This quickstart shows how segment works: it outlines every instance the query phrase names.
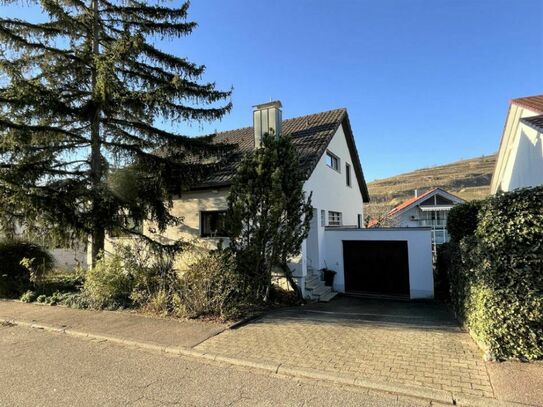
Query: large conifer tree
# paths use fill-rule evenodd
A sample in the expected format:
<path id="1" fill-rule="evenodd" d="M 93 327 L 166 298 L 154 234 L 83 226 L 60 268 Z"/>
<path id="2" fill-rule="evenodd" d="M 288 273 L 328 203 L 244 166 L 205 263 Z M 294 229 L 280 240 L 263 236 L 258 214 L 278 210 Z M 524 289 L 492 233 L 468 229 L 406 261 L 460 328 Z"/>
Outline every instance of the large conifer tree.
<path id="1" fill-rule="evenodd" d="M 62 237 L 75 232 L 92 236 L 92 255 L 94 260 L 104 245 L 104 237 L 107 230 L 122 229 L 137 233 L 130 226 L 133 220 L 152 219 L 162 230 L 174 220 L 168 212 L 168 185 L 172 178 L 179 184 L 190 182 L 202 168 L 182 164 L 187 156 L 215 154 L 218 150 L 204 141 L 191 139 L 157 127 L 160 122 L 202 121 L 219 119 L 230 110 L 229 91 L 217 90 L 215 84 L 200 82 L 205 67 L 160 50 L 153 40 L 187 36 L 197 25 L 187 20 L 188 2 L 171 7 L 160 1 L 153 2 L 129 0 L 26 0 L 42 8 L 44 22 L 33 22 L 0 17 L 0 193 L 4 220 L 25 219 L 31 224 L 48 225 Z M 111 176 L 115 169 L 130 166 L 130 174 L 118 172 L 116 177 Z M 15 4 L 17 0 L 0 0 L 5 5 Z M 157 154 L 156 151 L 175 151 L 175 154 Z"/>

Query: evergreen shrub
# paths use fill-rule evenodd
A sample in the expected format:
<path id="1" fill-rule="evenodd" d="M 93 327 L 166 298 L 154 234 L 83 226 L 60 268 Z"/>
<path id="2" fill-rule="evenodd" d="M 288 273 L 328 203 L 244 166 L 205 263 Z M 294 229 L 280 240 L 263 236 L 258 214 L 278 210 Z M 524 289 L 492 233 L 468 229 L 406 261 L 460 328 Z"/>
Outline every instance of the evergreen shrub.
<path id="1" fill-rule="evenodd" d="M 16 298 L 31 288 L 33 282 L 37 281 L 52 270 L 54 266 L 54 259 L 48 251 L 35 243 L 23 240 L 8 239 L 0 241 L 0 297 Z"/>
<path id="2" fill-rule="evenodd" d="M 448 265 L 452 305 L 459 318 L 488 352 L 489 357 L 500 359 L 514 358 L 530 360 L 543 358 L 543 187 L 539 187 L 500 194 L 486 199 L 480 208 L 475 235 L 463 237 L 459 242 L 451 242 Z"/>

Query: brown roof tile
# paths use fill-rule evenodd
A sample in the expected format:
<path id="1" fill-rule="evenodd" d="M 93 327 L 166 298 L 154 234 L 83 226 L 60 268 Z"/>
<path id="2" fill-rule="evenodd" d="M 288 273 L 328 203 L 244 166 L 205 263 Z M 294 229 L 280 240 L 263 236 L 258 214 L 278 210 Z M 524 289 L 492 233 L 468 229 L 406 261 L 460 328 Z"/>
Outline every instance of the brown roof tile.
<path id="1" fill-rule="evenodd" d="M 342 108 L 319 113 L 283 120 L 282 125 L 282 133 L 290 135 L 293 143 L 300 155 L 300 163 L 306 171 L 309 177 L 340 125 L 344 125 L 346 135 L 360 189 L 365 201 L 369 201 L 369 196 L 353 138 L 346 110 Z M 213 143 L 235 144 L 236 148 L 234 158 L 230 163 L 203 180 L 196 188 L 206 188 L 219 185 L 229 185 L 237 170 L 238 165 L 243 155 L 251 152 L 254 148 L 254 139 L 252 126 L 218 133 L 211 137 Z"/>
<path id="2" fill-rule="evenodd" d="M 543 95 L 537 95 L 533 96 L 525 97 L 513 99 L 510 102 L 515 104 L 529 109 L 535 111 L 539 113 L 543 113 Z"/>

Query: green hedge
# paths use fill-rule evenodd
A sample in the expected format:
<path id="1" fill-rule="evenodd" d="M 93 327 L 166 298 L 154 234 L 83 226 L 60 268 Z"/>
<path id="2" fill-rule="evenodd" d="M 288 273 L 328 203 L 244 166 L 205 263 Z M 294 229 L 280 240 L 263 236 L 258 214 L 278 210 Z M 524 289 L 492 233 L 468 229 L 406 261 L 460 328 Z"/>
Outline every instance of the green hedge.
<path id="1" fill-rule="evenodd" d="M 476 230 L 478 222 L 478 214 L 483 202 L 484 201 L 471 201 L 454 206 L 449 212 L 447 220 L 447 228 L 448 232 L 451 237 L 451 240 L 458 242 L 464 237 L 473 235 Z"/>
<path id="2" fill-rule="evenodd" d="M 32 286 L 32 281 L 36 282 L 53 269 L 54 265 L 54 259 L 48 251 L 37 244 L 28 241 L 13 239 L 0 240 L 0 297 L 4 297 L 13 298 L 18 297 Z M 26 262 L 20 263 L 26 258 Z"/>
<path id="3" fill-rule="evenodd" d="M 448 247 L 448 258 L 451 301 L 457 315 L 476 338 L 485 346 L 492 357 L 500 359 L 508 358 L 535 359 L 543 358 L 543 186 L 502 194 L 489 198 L 482 203 L 478 215 L 478 224 L 474 235 L 463 237 L 459 242 L 453 240 Z"/>

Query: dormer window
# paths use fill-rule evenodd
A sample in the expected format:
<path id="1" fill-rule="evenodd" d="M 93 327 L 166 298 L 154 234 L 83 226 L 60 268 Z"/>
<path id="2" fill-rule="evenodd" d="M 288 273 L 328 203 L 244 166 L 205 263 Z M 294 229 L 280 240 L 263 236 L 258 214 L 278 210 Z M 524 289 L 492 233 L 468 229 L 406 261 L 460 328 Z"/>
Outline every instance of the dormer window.
<path id="1" fill-rule="evenodd" d="M 335 170 L 339 172 L 340 172 L 340 161 L 339 157 L 328 151 L 327 150 L 326 157 L 326 165 Z"/>

